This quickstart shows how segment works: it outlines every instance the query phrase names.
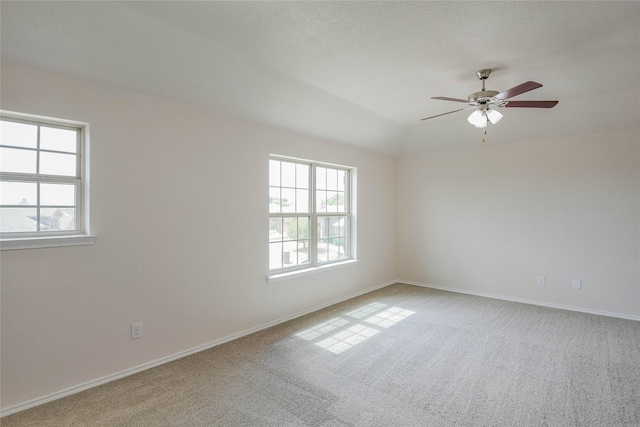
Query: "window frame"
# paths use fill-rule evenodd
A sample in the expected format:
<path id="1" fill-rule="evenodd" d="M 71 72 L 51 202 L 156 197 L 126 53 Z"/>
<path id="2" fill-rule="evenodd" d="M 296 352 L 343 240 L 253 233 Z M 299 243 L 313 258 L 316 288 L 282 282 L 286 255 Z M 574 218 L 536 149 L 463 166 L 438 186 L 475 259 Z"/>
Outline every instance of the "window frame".
<path id="1" fill-rule="evenodd" d="M 76 134 L 75 166 L 76 170 L 75 176 L 56 175 L 40 173 L 37 167 L 35 173 L 15 172 L 0 172 L 0 182 L 12 181 L 42 184 L 59 184 L 74 185 L 74 206 L 68 205 L 75 210 L 74 222 L 75 230 L 45 230 L 10 232 L 0 232 L 0 250 L 29 249 L 50 247 L 84 245 L 94 244 L 96 236 L 90 234 L 89 219 L 89 127 L 88 123 L 22 113 L 4 110 L 0 110 L 0 120 L 8 122 L 23 123 L 38 126 L 37 144 L 35 148 L 24 148 L 24 150 L 36 152 L 36 164 L 39 163 L 41 153 L 49 153 L 70 154 L 61 150 L 43 149 L 40 144 L 40 127 L 74 130 Z M 37 201 L 33 206 L 39 218 L 41 209 L 46 209 L 48 205 L 41 203 L 39 191 Z M 16 146 L 4 145 L 0 139 L 0 146 L 16 149 Z M 35 221 L 40 228 L 40 219 Z M 14 205 L 5 205 L 10 208 Z"/>
<path id="2" fill-rule="evenodd" d="M 269 221 L 275 218 L 292 218 L 309 217 L 309 238 L 309 263 L 277 268 L 268 267 L 269 274 L 267 279 L 270 281 L 340 266 L 357 262 L 356 251 L 356 179 L 356 168 L 349 166 L 271 154 L 269 154 L 269 163 L 273 160 L 309 166 L 309 189 L 308 212 L 301 213 L 297 212 L 269 212 Z M 347 244 L 348 252 L 346 256 L 338 259 L 330 260 L 319 260 L 317 251 L 319 239 L 318 232 L 318 218 L 333 216 L 346 217 L 348 221 Z M 318 189 L 317 180 L 317 167 L 346 171 L 348 179 L 345 184 L 345 212 L 319 212 L 317 208 L 316 197 Z M 267 188 L 272 188 L 270 181 Z M 278 187 L 283 188 L 281 181 Z M 269 260 L 272 255 L 269 250 Z M 269 244 L 273 243 L 269 238 Z"/>

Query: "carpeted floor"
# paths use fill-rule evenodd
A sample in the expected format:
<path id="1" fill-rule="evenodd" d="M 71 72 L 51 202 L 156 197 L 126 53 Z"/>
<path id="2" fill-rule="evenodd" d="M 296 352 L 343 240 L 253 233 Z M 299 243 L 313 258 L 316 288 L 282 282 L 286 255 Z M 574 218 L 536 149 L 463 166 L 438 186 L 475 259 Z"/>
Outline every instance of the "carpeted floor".
<path id="1" fill-rule="evenodd" d="M 640 426 L 640 322 L 540 307 L 397 284 L 197 354 L 2 419 L 1 426 L 319 426 L 422 426 Z"/>

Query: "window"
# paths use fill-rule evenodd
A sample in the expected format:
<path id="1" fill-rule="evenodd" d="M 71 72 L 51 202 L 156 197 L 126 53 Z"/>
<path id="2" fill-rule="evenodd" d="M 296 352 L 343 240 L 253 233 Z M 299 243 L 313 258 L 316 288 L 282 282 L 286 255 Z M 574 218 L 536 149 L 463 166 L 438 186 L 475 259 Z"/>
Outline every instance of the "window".
<path id="1" fill-rule="evenodd" d="M 269 163 L 269 267 L 271 272 L 283 272 L 308 268 L 353 259 L 353 228 L 352 205 L 353 201 L 352 182 L 352 168 L 272 156 Z"/>
<path id="2" fill-rule="evenodd" d="M 3 249 L 11 249 L 93 243 L 74 240 L 71 236 L 88 235 L 88 225 L 86 208 L 87 192 L 85 187 L 86 125 L 67 121 L 31 116 L 3 111 L 0 116 L 0 237 Z"/>

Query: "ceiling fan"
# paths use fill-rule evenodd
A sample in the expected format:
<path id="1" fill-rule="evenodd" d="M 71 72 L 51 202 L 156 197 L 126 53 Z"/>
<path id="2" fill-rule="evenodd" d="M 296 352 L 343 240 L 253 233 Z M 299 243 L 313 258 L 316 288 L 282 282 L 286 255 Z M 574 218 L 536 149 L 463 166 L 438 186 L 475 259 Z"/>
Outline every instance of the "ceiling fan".
<path id="1" fill-rule="evenodd" d="M 467 100 L 445 97 L 431 97 L 433 99 L 465 103 L 469 105 L 468 107 L 421 119 L 421 121 L 430 119 L 461 111 L 473 109 L 475 110 L 468 118 L 469 123 L 479 128 L 483 128 L 487 126 L 488 122 L 495 124 L 504 116 L 496 109 L 505 107 L 510 108 L 553 108 L 559 101 L 509 101 L 509 99 L 526 92 L 542 87 L 542 84 L 533 81 L 529 81 L 502 92 L 485 89 L 485 81 L 491 73 L 492 69 L 482 69 L 476 73 L 477 77 L 482 81 L 482 90 L 469 95 Z"/>

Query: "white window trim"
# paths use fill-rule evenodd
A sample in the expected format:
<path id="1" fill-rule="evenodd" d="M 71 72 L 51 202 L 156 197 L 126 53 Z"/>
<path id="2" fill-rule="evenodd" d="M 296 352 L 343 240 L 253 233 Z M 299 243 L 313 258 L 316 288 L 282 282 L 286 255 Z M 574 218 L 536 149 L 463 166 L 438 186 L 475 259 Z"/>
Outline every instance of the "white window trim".
<path id="1" fill-rule="evenodd" d="M 350 225 L 350 257 L 346 259 L 317 263 L 309 267 L 301 266 L 274 270 L 270 270 L 266 278 L 268 283 L 273 283 L 294 278 L 313 274 L 337 268 L 340 268 L 356 264 L 360 261 L 357 256 L 357 168 L 351 166 L 279 155 L 275 154 L 270 154 L 268 159 L 305 163 L 309 164 L 313 170 L 317 166 L 349 170 L 350 184 L 349 199 L 350 211 L 349 209 Z M 315 211 L 315 173 L 310 171 L 312 180 L 312 188 L 310 200 L 310 204 L 313 208 L 308 215 L 311 220 L 310 234 L 312 235 L 311 242 L 315 242 L 317 238 L 314 217 L 318 217 Z"/>
<path id="2" fill-rule="evenodd" d="M 39 235 L 25 234 L 24 238 L 20 236 L 0 237 L 0 251 L 7 250 L 33 249 L 44 248 L 87 245 L 93 245 L 98 236 L 90 233 L 90 130 L 89 123 L 30 114 L 4 110 L 0 110 L 0 115 L 9 118 L 32 121 L 44 124 L 71 126 L 81 128 L 81 156 L 80 175 L 83 193 L 81 204 L 81 229 L 73 234 L 65 233 L 59 233 L 48 235 Z"/>
<path id="3" fill-rule="evenodd" d="M 296 270 L 273 274 L 267 277 L 267 282 L 270 284 L 305 276 L 311 275 L 329 270 L 347 267 L 359 263 L 359 259 L 348 259 L 348 260 L 326 263 L 309 268 L 307 268 L 300 270 Z"/>
<path id="4" fill-rule="evenodd" d="M 90 245 L 94 244 L 98 236 L 83 234 L 81 235 L 42 237 L 9 238 L 0 240 L 0 250 L 9 250 L 32 249 L 59 247 L 73 246 Z"/>

